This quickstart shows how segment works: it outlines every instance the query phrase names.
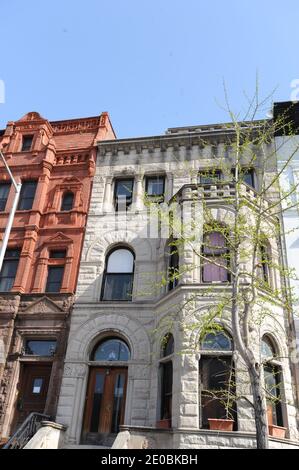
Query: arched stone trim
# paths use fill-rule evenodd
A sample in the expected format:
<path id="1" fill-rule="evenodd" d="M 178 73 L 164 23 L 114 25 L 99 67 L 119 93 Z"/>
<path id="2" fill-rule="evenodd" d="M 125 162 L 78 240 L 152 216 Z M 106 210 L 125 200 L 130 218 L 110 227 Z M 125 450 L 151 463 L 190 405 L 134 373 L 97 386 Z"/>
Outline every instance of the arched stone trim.
<path id="1" fill-rule="evenodd" d="M 221 320 L 216 318 L 213 323 L 219 324 L 231 337 L 234 343 L 233 333 L 232 331 L 230 319 L 230 310 L 225 310 Z M 200 335 L 201 333 L 200 328 L 191 331 L 189 335 L 190 348 L 195 346 L 194 352 L 199 352 L 200 348 Z M 195 322 L 198 317 L 198 321 L 200 321 L 201 314 L 207 313 L 209 309 L 214 307 L 216 303 L 210 303 L 212 304 L 202 306 L 195 311 L 193 315 L 193 319 Z"/>
<path id="2" fill-rule="evenodd" d="M 113 314 L 99 314 L 80 326 L 74 333 L 70 335 L 67 356 L 67 361 L 75 360 L 84 362 L 89 361 L 89 356 L 92 349 L 96 343 L 103 336 L 108 333 L 114 334 L 118 334 L 125 339 L 129 346 L 131 351 L 131 360 L 150 361 L 150 340 L 144 328 L 139 322 L 119 313 L 117 315 Z"/>
<path id="3" fill-rule="evenodd" d="M 228 227 L 232 227 L 234 222 L 235 216 L 233 209 L 228 207 L 222 206 L 217 206 L 217 209 L 216 207 L 212 208 L 209 210 L 211 215 L 214 220 L 221 224 Z"/>
<path id="4" fill-rule="evenodd" d="M 279 322 L 274 319 L 272 324 L 266 323 L 261 326 L 260 333 L 260 343 L 264 336 L 269 337 L 269 339 L 273 341 L 276 349 L 278 361 L 280 357 L 285 358 L 289 356 L 288 348 L 286 343 L 282 342 L 281 338 L 285 338 L 286 333 L 283 327 Z"/>
<path id="5" fill-rule="evenodd" d="M 152 249 L 151 245 L 149 241 L 145 239 L 137 238 L 136 231 L 124 230 L 116 230 L 118 231 L 108 232 L 104 233 L 101 237 L 95 240 L 89 247 L 86 252 L 85 261 L 88 262 L 98 260 L 99 263 L 103 264 L 106 253 L 114 246 L 118 244 L 127 244 L 132 247 L 136 255 L 136 259 L 141 260 L 145 259 L 148 260 L 150 255 L 150 259 L 152 259 Z"/>

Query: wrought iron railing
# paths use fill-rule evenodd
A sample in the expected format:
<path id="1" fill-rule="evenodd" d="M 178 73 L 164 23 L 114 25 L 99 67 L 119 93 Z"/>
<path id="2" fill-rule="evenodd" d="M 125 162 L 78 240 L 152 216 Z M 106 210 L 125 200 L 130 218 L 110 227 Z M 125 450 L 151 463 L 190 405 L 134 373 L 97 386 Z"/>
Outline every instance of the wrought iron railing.
<path id="1" fill-rule="evenodd" d="M 34 435 L 41 426 L 41 422 L 46 420 L 50 420 L 51 416 L 39 413 L 32 413 L 28 415 L 28 416 L 22 424 L 1 449 L 22 449 L 29 441 Z"/>

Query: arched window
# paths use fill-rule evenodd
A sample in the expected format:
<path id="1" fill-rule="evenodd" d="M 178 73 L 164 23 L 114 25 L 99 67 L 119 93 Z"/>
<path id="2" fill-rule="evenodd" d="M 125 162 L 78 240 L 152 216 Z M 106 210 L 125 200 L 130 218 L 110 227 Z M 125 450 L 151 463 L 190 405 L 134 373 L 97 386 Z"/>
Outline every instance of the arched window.
<path id="1" fill-rule="evenodd" d="M 168 261 L 168 289 L 169 291 L 173 289 L 178 285 L 179 279 L 179 259 L 178 244 L 178 240 L 176 239 L 170 239 L 168 243 L 168 254 L 169 258 Z"/>
<path id="2" fill-rule="evenodd" d="M 201 349 L 206 350 L 227 351 L 232 351 L 232 341 L 230 337 L 225 333 L 221 332 L 215 332 L 211 333 L 208 333 L 205 337 L 202 343 Z"/>
<path id="3" fill-rule="evenodd" d="M 134 256 L 130 249 L 124 248 L 118 248 L 109 253 L 106 259 L 106 265 L 103 282 L 102 300 L 115 300 L 128 301 L 132 300 L 133 279 L 134 271 Z"/>
<path id="4" fill-rule="evenodd" d="M 160 363 L 160 383 L 161 397 L 160 416 L 160 420 L 166 422 L 168 427 L 171 427 L 172 407 L 172 399 L 173 377 L 173 366 L 171 356 L 174 351 L 174 339 L 172 334 L 168 332 L 164 337 L 161 344 L 161 356 L 162 360 Z M 165 360 L 164 358 L 169 358 Z"/>
<path id="5" fill-rule="evenodd" d="M 169 333 L 165 335 L 162 341 L 161 348 L 161 355 L 162 357 L 166 357 L 174 353 L 174 339 L 172 334 L 170 333 Z"/>
<path id="6" fill-rule="evenodd" d="M 276 355 L 276 350 L 272 340 L 267 336 L 265 336 L 262 338 L 261 349 L 261 355 L 263 359 L 271 359 L 275 357 Z"/>
<path id="7" fill-rule="evenodd" d="M 201 414 L 200 419 L 202 428 L 209 428 L 209 419 L 232 419 L 234 422 L 234 429 L 236 429 L 237 422 L 236 417 L 235 386 L 235 373 L 232 353 L 233 351 L 233 343 L 231 338 L 228 333 L 221 331 L 215 331 L 207 334 L 202 341 L 201 346 L 202 353 L 200 360 L 200 392 Z"/>
<path id="8" fill-rule="evenodd" d="M 126 343 L 122 340 L 118 338 L 111 338 L 101 341 L 96 347 L 93 352 L 91 356 L 91 360 L 98 361 L 128 361 L 130 358 L 130 351 Z"/>
<path id="9" fill-rule="evenodd" d="M 72 210 L 73 206 L 74 199 L 74 195 L 72 192 L 69 191 L 65 193 L 64 194 L 62 198 L 61 209 L 61 211 L 68 211 Z"/>
<path id="10" fill-rule="evenodd" d="M 272 339 L 266 335 L 262 337 L 261 346 L 261 356 L 263 361 L 264 377 L 266 395 L 268 424 L 270 427 L 270 435 L 271 433 L 271 426 L 283 426 L 282 402 L 281 396 L 282 374 L 281 367 L 274 361 L 277 356 L 277 349 Z"/>
<path id="11" fill-rule="evenodd" d="M 230 280 L 229 267 L 229 251 L 227 247 L 226 238 L 224 234 L 218 231 L 212 231 L 204 234 L 203 240 L 202 251 L 204 258 L 202 266 L 202 282 L 226 282 Z"/>

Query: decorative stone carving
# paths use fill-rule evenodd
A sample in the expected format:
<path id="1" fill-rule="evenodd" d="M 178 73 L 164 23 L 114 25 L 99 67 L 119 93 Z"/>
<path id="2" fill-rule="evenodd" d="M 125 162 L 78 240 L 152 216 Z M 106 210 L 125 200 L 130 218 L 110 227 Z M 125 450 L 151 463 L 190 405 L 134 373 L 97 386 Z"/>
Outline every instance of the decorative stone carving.
<path id="1" fill-rule="evenodd" d="M 24 313 L 33 313 L 31 314 L 40 313 L 60 313 L 64 311 L 59 307 L 51 300 L 47 297 L 45 296 L 40 300 L 27 307 L 24 311 Z"/>

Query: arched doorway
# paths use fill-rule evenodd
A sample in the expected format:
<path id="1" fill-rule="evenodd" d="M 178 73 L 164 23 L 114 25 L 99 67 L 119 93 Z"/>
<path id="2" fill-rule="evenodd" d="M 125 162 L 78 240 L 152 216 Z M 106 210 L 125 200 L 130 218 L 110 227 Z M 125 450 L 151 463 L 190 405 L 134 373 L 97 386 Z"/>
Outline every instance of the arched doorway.
<path id="1" fill-rule="evenodd" d="M 109 437 L 114 438 L 119 431 L 119 427 L 124 421 L 125 404 L 127 380 L 127 362 L 130 358 L 130 350 L 128 346 L 122 339 L 114 337 L 108 337 L 97 344 L 92 353 L 90 359 L 95 364 L 90 367 L 89 381 L 87 389 L 85 410 L 82 437 L 83 442 L 91 442 L 101 444 L 106 444 Z"/>

